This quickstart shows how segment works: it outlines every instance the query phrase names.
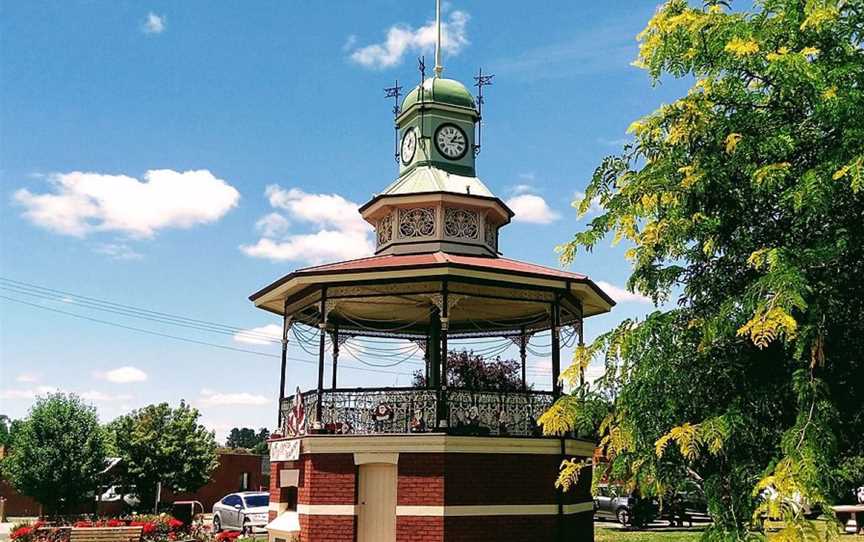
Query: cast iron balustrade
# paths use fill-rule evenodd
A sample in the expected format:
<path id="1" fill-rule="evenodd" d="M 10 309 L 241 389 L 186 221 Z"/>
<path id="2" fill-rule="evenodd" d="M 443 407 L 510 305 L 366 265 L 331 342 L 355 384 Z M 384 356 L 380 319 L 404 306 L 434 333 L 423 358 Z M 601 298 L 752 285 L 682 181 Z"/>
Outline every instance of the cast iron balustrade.
<path id="1" fill-rule="evenodd" d="M 553 403 L 553 393 L 546 391 L 516 391 L 504 392 L 455 389 L 441 390 L 441 402 L 435 389 L 417 388 L 357 388 L 351 389 L 322 390 L 321 395 L 321 419 L 317 421 L 318 391 L 301 392 L 305 417 L 305 429 L 306 433 L 368 435 L 442 432 L 465 435 L 520 436 L 542 436 L 536 421 Z M 291 436 L 291 415 L 296 397 L 292 396 L 285 399 L 282 405 L 285 435 Z M 436 423 L 436 419 L 448 422 Z"/>

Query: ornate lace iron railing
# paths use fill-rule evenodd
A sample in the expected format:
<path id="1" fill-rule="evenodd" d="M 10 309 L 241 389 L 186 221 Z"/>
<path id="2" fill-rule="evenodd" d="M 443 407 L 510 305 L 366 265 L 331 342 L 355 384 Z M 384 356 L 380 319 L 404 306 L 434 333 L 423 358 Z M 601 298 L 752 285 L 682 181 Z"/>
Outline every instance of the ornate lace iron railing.
<path id="1" fill-rule="evenodd" d="M 453 434 L 509 436 L 542 436 L 536 420 L 554 402 L 551 392 L 537 391 L 494 392 L 453 389 L 440 392 L 444 402 L 440 404 L 436 390 L 419 388 L 362 388 L 353 389 L 322 390 L 321 396 L 320 421 L 317 416 L 318 406 L 318 392 L 312 391 L 301 393 L 302 404 L 298 405 L 294 397 L 288 397 L 282 405 L 285 435 L 295 435 L 301 433 L 350 434 L 366 435 L 371 434 L 445 432 Z"/>

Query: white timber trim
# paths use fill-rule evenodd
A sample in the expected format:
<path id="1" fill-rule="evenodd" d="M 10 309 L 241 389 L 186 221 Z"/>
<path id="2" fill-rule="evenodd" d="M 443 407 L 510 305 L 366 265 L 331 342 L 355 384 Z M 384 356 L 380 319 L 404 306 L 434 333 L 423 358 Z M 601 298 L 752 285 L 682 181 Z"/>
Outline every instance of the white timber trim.
<path id="1" fill-rule="evenodd" d="M 343 453 L 355 454 L 355 461 L 358 454 L 377 454 L 381 457 L 385 454 L 412 453 L 450 453 L 561 455 L 560 439 L 452 436 L 443 434 L 391 434 L 366 436 L 348 435 L 318 435 L 302 437 L 302 454 Z M 593 457 L 595 444 L 589 441 L 570 439 L 565 439 L 565 456 Z"/>
<path id="2" fill-rule="evenodd" d="M 396 506 L 396 516 L 412 516 L 439 517 L 443 516 L 454 517 L 487 516 L 518 516 L 541 515 L 558 515 L 558 504 L 541 504 L 537 505 L 472 505 L 450 506 Z M 568 515 L 593 511 L 593 501 L 563 505 L 563 514 Z"/>
<path id="3" fill-rule="evenodd" d="M 355 505 L 310 504 L 298 504 L 297 509 L 297 513 L 301 515 L 332 516 L 336 515 L 341 516 L 352 516 L 357 514 L 357 506 Z"/>
<path id="4" fill-rule="evenodd" d="M 354 453 L 354 465 L 375 464 L 389 464 L 398 465 L 399 453 L 383 452 L 365 452 L 361 453 Z"/>

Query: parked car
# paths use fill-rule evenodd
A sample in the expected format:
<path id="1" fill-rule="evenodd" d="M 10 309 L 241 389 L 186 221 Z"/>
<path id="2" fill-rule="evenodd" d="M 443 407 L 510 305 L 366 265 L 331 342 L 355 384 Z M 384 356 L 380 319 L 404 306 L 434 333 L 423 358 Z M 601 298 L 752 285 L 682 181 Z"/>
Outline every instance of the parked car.
<path id="1" fill-rule="evenodd" d="M 231 493 L 213 505 L 213 532 L 217 533 L 224 529 L 241 531 L 246 534 L 262 528 L 268 523 L 269 497 L 267 492 L 250 492 Z"/>
<path id="2" fill-rule="evenodd" d="M 597 486 L 594 496 L 594 512 L 596 517 L 616 519 L 621 525 L 640 525 L 648 523 L 657 516 L 657 505 L 649 500 L 642 499 L 618 486 L 603 484 Z"/>

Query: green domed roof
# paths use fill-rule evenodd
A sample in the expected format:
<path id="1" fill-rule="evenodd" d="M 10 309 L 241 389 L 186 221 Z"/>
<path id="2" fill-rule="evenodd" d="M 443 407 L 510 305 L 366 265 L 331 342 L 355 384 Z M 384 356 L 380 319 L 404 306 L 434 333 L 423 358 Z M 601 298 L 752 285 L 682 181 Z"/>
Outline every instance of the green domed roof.
<path id="1" fill-rule="evenodd" d="M 438 78 L 427 78 L 423 84 L 424 90 L 424 101 L 429 102 L 433 102 L 474 109 L 475 105 L 474 99 L 472 95 L 464 85 L 458 81 L 452 79 Z M 420 100 L 419 84 L 407 94 L 402 104 L 401 110 L 405 111 Z"/>

